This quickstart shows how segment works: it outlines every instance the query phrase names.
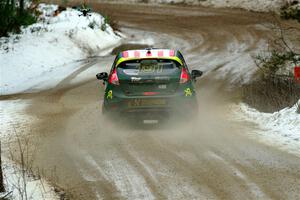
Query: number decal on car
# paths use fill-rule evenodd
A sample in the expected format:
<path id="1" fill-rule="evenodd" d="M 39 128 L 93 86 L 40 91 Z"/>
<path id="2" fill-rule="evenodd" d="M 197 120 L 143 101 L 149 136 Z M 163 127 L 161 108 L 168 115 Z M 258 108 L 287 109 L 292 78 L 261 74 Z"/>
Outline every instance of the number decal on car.
<path id="1" fill-rule="evenodd" d="M 148 64 L 150 65 L 146 64 L 148 65 L 143 64 L 145 65 L 141 65 L 139 69 L 139 72 L 142 73 L 161 73 L 163 70 L 163 66 L 161 65 L 157 65 L 153 64 L 155 65 Z"/>

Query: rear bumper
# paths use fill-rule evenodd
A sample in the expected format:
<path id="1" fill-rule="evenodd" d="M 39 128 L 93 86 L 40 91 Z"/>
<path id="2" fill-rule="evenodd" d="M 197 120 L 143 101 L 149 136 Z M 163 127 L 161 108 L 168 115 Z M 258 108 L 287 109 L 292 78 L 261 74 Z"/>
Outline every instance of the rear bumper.
<path id="1" fill-rule="evenodd" d="M 195 95 L 191 96 L 177 95 L 173 95 L 169 96 L 155 96 L 147 97 L 143 96 L 133 97 L 126 97 L 122 96 L 122 97 L 115 96 L 111 99 L 105 99 L 103 106 L 105 113 L 109 113 L 115 115 L 124 115 L 141 117 L 150 115 L 163 116 L 167 116 L 179 114 L 181 115 L 184 114 L 194 114 L 198 112 L 198 108 L 197 99 Z M 165 101 L 164 105 L 151 104 L 145 105 L 132 105 L 131 101 L 132 102 L 146 101 L 157 101 L 155 100 L 161 101 Z"/>

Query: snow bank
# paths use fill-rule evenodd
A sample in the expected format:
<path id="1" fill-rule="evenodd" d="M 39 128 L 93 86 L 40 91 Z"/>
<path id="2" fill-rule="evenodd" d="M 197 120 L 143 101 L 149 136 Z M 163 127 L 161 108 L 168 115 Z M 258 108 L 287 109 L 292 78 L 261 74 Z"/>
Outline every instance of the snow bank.
<path id="1" fill-rule="evenodd" d="M 2 157 L 2 166 L 4 178 L 4 181 L 6 192 L 2 194 L 0 192 L 0 198 L 8 194 L 8 197 L 11 199 L 18 200 L 25 199 L 25 189 L 26 187 L 27 196 L 29 200 L 34 199 L 52 200 L 59 199 L 57 194 L 54 192 L 54 188 L 49 185 L 47 181 L 39 178 L 35 178 L 24 171 L 24 178 L 21 168 L 10 160 L 3 156 Z M 0 135 L 0 139 L 2 146 L 2 152 L 9 151 L 8 147 L 12 141 L 16 141 L 17 133 L 20 138 L 24 136 L 23 134 L 27 133 L 30 128 L 29 123 L 36 119 L 25 114 L 26 107 L 30 104 L 30 100 L 0 100 L 0 128 L 1 126 Z M 27 185 L 24 188 L 24 182 Z"/>
<path id="2" fill-rule="evenodd" d="M 0 38 L 0 72 L 1 76 L 0 87 L 0 95 L 18 93 L 30 90 L 39 90 L 55 86 L 58 82 L 78 68 L 81 63 L 75 62 L 88 56 L 99 55 L 105 55 L 112 49 L 120 44 L 121 38 L 115 34 L 111 27 L 105 23 L 104 17 L 96 13 L 91 13 L 91 16 L 87 17 L 80 16 L 81 12 L 69 8 L 65 11 L 61 12 L 58 16 L 53 17 L 53 13 L 57 9 L 57 5 L 51 5 L 41 4 L 39 8 L 43 13 L 38 23 L 32 25 L 26 28 L 22 29 L 22 33 L 18 35 L 12 35 L 8 38 Z"/>
<path id="3" fill-rule="evenodd" d="M 31 200 L 60 200 L 59 196 L 55 193 L 53 187 L 50 186 L 45 180 L 41 179 L 37 179 L 30 176 L 27 173 L 23 174 L 22 169 L 18 166 L 14 164 L 10 161 L 8 159 L 4 158 L 2 162 L 3 167 L 2 165 L 4 179 L 4 183 L 6 188 L 6 192 L 2 196 L 0 192 L 0 197 L 6 195 L 9 199 L 20 200 L 26 199 Z"/>
<path id="4" fill-rule="evenodd" d="M 252 108 L 245 104 L 241 104 L 234 108 L 236 115 L 238 119 L 243 120 L 250 121 L 255 123 L 259 126 L 261 130 L 258 130 L 258 136 L 262 141 L 270 144 L 274 144 L 282 148 L 287 150 L 300 156 L 300 114 L 297 113 L 297 109 L 300 104 L 300 99 L 297 104 L 290 108 L 286 108 L 274 113 L 262 113 Z"/>
<path id="5" fill-rule="evenodd" d="M 22 134 L 28 132 L 29 132 L 30 122 L 31 122 L 37 119 L 32 116 L 30 116 L 26 114 L 25 109 L 31 104 L 31 100 L 1 100 L 0 103 L 0 128 L 1 126 L 0 133 L 0 139 L 2 143 L 3 144 L 11 142 L 9 141 L 14 141 L 16 137 L 16 129 L 18 132 L 18 134 Z"/>
<path id="6" fill-rule="evenodd" d="M 217 7 L 222 8 L 226 7 L 231 8 L 240 8 L 253 11 L 265 12 L 270 11 L 279 11 L 280 7 L 284 5 L 288 0 L 129 0 L 123 1 L 125 0 L 113 0 L 115 1 L 132 2 L 151 3 L 155 3 L 178 4 L 180 3 L 194 5 L 199 5 Z"/>

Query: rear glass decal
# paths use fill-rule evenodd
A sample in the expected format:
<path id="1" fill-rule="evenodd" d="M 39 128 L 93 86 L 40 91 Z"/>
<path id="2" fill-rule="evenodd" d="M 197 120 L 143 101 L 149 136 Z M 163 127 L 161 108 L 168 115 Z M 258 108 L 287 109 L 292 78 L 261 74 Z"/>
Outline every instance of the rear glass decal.
<path id="1" fill-rule="evenodd" d="M 139 74 L 139 70 L 131 69 L 124 69 L 123 71 L 126 75 L 133 76 L 137 76 Z"/>
<path id="2" fill-rule="evenodd" d="M 159 73 L 163 72 L 163 66 L 164 66 L 163 64 L 159 64 L 156 60 L 145 60 L 141 62 L 139 68 L 139 72 L 142 73 Z"/>
<path id="3" fill-rule="evenodd" d="M 118 68 L 125 74 L 131 76 L 156 75 L 154 74 L 159 75 L 165 74 L 172 73 L 179 69 L 180 65 L 174 61 L 170 60 L 162 59 L 152 59 L 150 60 L 134 60 L 122 63 Z"/>

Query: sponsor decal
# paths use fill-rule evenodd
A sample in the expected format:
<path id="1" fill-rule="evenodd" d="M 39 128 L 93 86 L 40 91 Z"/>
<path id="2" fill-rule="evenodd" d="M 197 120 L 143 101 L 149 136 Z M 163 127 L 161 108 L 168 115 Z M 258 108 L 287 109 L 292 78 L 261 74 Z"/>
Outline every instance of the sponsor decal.
<path id="1" fill-rule="evenodd" d="M 159 77 L 158 77 L 153 78 L 157 81 L 170 81 L 170 77 L 166 76 L 161 76 Z"/>
<path id="2" fill-rule="evenodd" d="M 112 99 L 113 97 L 113 91 L 111 90 L 110 89 L 107 93 L 107 99 Z"/>
<path id="3" fill-rule="evenodd" d="M 129 69 L 131 70 L 124 69 L 123 72 L 127 75 L 133 76 L 137 76 L 139 72 L 139 70 L 133 70 Z"/>
<path id="4" fill-rule="evenodd" d="M 131 82 L 136 83 L 134 82 L 139 82 L 141 79 L 141 77 L 131 77 Z"/>
<path id="5" fill-rule="evenodd" d="M 192 96 L 193 93 L 191 89 L 190 88 L 186 88 L 184 91 L 186 97 L 191 96 Z"/>

